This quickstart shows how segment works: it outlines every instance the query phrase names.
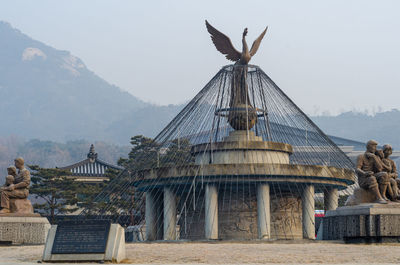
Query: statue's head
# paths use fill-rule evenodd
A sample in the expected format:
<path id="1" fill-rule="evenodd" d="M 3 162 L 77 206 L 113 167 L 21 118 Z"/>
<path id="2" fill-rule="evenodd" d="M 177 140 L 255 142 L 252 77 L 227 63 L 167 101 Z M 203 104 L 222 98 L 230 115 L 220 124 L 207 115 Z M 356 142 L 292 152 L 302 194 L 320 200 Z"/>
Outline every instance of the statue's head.
<path id="1" fill-rule="evenodd" d="M 6 185 L 10 185 L 14 183 L 14 176 L 12 175 L 8 175 L 7 174 L 6 179 L 5 181 Z"/>
<path id="2" fill-rule="evenodd" d="M 392 153 L 392 149 L 391 145 L 387 144 L 386 143 L 383 147 L 383 150 L 385 157 L 389 157 Z"/>
<path id="3" fill-rule="evenodd" d="M 382 160 L 384 158 L 384 154 L 383 150 L 377 150 L 376 152 L 376 156 L 377 154 Z"/>
<path id="4" fill-rule="evenodd" d="M 377 152 L 376 151 L 376 149 L 378 144 L 375 140 L 371 140 L 367 142 L 366 147 L 367 151 L 373 153 Z"/>
<path id="5" fill-rule="evenodd" d="M 15 166 L 9 166 L 7 169 L 8 176 L 9 175 L 16 176 L 17 174 L 17 170 Z"/>
<path id="6" fill-rule="evenodd" d="M 24 166 L 24 159 L 21 157 L 19 157 L 14 160 L 15 164 L 15 167 L 18 169 L 22 169 Z"/>

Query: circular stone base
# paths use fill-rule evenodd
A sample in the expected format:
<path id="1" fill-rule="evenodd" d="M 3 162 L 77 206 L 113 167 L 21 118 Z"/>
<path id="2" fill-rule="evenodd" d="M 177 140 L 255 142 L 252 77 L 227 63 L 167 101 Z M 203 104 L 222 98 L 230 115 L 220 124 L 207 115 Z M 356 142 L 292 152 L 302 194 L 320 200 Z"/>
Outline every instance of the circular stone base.
<path id="1" fill-rule="evenodd" d="M 214 164 L 256 164 L 260 163 L 273 164 L 289 164 L 289 156 L 293 151 L 292 146 L 288 144 L 268 141 L 263 141 L 261 136 L 256 136 L 253 131 L 240 130 L 230 132 L 229 136 L 224 138 L 223 141 L 210 144 L 209 143 L 201 144 L 193 146 L 191 152 L 195 159 L 195 163 L 199 165 Z"/>

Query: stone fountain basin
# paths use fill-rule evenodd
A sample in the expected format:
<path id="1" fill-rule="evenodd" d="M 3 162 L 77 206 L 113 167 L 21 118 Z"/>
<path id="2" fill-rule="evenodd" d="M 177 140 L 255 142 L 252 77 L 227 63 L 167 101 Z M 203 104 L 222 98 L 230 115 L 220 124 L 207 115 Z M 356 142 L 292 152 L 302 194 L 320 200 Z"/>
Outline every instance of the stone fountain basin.
<path id="1" fill-rule="evenodd" d="M 157 186 L 159 187 L 167 185 L 185 185 L 190 184 L 194 181 L 201 181 L 207 183 L 219 183 L 258 182 L 288 184 L 296 185 L 305 184 L 313 184 L 317 192 L 323 192 L 327 186 L 333 187 L 342 190 L 355 183 L 356 177 L 353 170 L 334 167 L 332 166 L 310 165 L 276 164 L 269 164 L 261 163 L 259 164 L 218 164 L 196 165 L 189 165 L 173 167 L 163 167 L 144 170 L 140 171 L 133 185 L 142 190 Z"/>

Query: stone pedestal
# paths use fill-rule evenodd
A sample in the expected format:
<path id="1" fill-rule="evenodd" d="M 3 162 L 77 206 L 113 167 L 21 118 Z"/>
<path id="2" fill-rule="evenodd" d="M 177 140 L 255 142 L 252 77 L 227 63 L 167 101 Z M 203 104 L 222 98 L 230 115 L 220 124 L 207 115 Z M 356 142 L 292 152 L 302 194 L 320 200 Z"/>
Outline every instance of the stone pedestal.
<path id="1" fill-rule="evenodd" d="M 44 244 L 49 230 L 51 226 L 47 219 L 37 214 L 31 214 L 31 216 L 22 216 L 19 214 L 10 214 L 6 216 L 0 216 L 0 242 L 10 242 L 13 244 Z"/>
<path id="2" fill-rule="evenodd" d="M 258 238 L 261 239 L 267 239 L 271 238 L 271 232 L 270 227 L 271 223 L 270 204 L 270 188 L 268 184 L 259 184 L 257 187 L 257 218 Z"/>
<path id="3" fill-rule="evenodd" d="M 386 205 L 382 204 L 363 204 L 355 206 L 350 206 L 340 207 L 335 210 L 327 212 L 323 220 L 322 229 L 323 229 L 322 236 L 323 240 L 343 240 L 350 243 L 354 243 L 391 242 L 400 242 L 400 204 L 396 203 L 391 203 Z"/>
<path id="4" fill-rule="evenodd" d="M 303 238 L 310 239 L 315 239 L 315 211 L 314 190 L 314 186 L 312 185 L 305 185 L 304 189 L 303 190 L 301 200 L 302 198 L 302 218 L 303 234 Z"/>
<path id="5" fill-rule="evenodd" d="M 191 146 L 191 153 L 194 158 L 194 164 L 147 169 L 140 171 L 140 180 L 134 182 L 134 186 L 141 191 L 153 190 L 156 182 L 157 187 L 168 187 L 173 190 L 179 190 L 180 201 L 176 202 L 171 199 L 168 189 L 164 188 L 164 214 L 148 213 L 153 202 L 149 201 L 146 207 L 146 223 L 149 227 L 148 235 L 154 235 L 155 225 L 147 223 L 157 215 L 164 219 L 164 239 L 178 239 L 172 237 L 173 231 L 172 223 L 176 223 L 176 211 L 174 217 L 168 214 L 177 208 L 181 210 L 178 225 L 181 229 L 180 238 L 192 240 L 214 239 L 225 240 L 280 239 L 315 239 L 315 213 L 314 190 L 318 193 L 326 189 L 326 209 L 333 209 L 337 208 L 338 191 L 354 183 L 355 177 L 353 170 L 324 165 L 303 165 L 289 160 L 294 148 L 290 144 L 268 141 L 264 141 L 262 137 L 255 135 L 254 131 L 235 130 L 218 142 L 206 142 Z M 307 146 L 297 146 L 296 150 L 312 150 Z M 173 210 L 169 205 L 174 204 Z"/>
<path id="6" fill-rule="evenodd" d="M 165 186 L 164 191 L 164 209 L 163 213 L 164 219 L 164 240 L 176 240 L 177 236 L 176 227 L 176 200 L 174 192 L 169 188 Z"/>
<path id="7" fill-rule="evenodd" d="M 217 186 L 211 184 L 207 184 L 206 186 L 205 193 L 205 238 L 208 239 L 218 239 L 218 193 Z"/>

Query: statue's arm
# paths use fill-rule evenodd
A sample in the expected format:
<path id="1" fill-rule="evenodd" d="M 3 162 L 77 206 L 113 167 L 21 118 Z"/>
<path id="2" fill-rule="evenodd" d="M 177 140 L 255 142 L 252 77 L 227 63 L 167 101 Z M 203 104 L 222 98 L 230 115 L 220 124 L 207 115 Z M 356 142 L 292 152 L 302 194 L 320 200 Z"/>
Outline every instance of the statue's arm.
<path id="1" fill-rule="evenodd" d="M 14 184 L 14 188 L 17 189 L 21 189 L 29 187 L 30 183 L 30 172 L 27 170 L 26 170 L 22 172 L 23 180 L 20 182 L 16 184 Z"/>
<path id="2" fill-rule="evenodd" d="M 360 155 L 357 159 L 356 167 L 356 171 L 357 175 L 362 175 L 362 176 L 366 175 L 366 172 L 362 170 L 363 164 L 364 163 L 363 159 L 363 155 Z"/>
<path id="3" fill-rule="evenodd" d="M 377 172 L 382 172 L 384 168 L 384 164 L 380 158 L 376 155 L 371 153 L 369 157 L 373 159 L 374 161 L 375 166 L 377 170 Z"/>
<path id="4" fill-rule="evenodd" d="M 396 163 L 393 161 L 392 162 L 392 174 L 394 178 L 398 178 L 398 175 Z"/>
<path id="5" fill-rule="evenodd" d="M 388 165 L 382 161 L 383 160 L 377 159 L 381 161 L 381 163 L 383 170 L 387 171 L 388 172 L 392 172 L 392 166 L 390 165 Z"/>

